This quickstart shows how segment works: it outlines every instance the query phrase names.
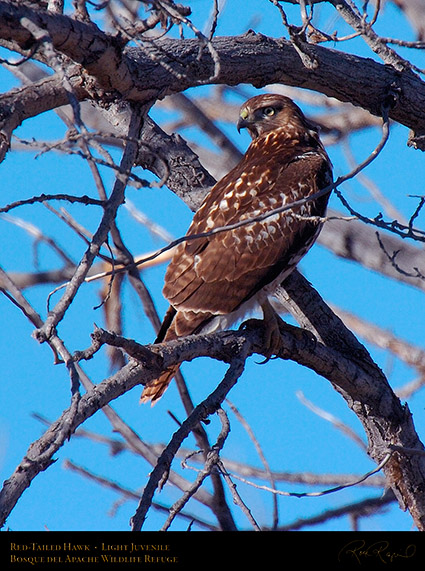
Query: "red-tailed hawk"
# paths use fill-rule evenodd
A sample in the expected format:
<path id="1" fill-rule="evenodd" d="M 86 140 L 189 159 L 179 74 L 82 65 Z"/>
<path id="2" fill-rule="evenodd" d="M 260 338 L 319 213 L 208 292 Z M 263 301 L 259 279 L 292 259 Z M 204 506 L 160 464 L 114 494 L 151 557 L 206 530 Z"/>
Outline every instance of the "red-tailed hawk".
<path id="1" fill-rule="evenodd" d="M 168 341 L 187 335 L 226 329 L 258 305 L 262 307 L 271 354 L 278 344 L 278 319 L 267 299 L 295 267 L 317 238 L 321 226 L 319 218 L 325 214 L 329 193 L 297 207 L 252 223 L 206 237 L 184 242 L 178 246 L 166 272 L 163 293 L 170 303 L 156 342 Z M 332 181 L 331 163 L 314 127 L 305 117 L 296 104 L 288 98 L 280 95 L 267 94 L 253 97 L 241 107 L 238 128 L 247 128 L 253 140 L 239 164 L 218 182 L 214 186 L 195 215 L 188 231 L 189 236 L 252 218 L 311 195 L 329 186 Z M 161 397 L 178 369 L 176 367 L 166 371 L 145 387 L 140 400 L 153 402 Z"/>

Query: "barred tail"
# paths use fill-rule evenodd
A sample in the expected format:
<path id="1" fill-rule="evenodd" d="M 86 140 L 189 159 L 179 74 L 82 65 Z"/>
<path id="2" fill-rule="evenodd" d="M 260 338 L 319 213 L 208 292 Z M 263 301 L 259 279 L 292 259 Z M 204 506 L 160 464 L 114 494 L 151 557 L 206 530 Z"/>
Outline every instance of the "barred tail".
<path id="1" fill-rule="evenodd" d="M 151 401 L 152 407 L 156 401 L 160 399 L 168 387 L 171 381 L 176 374 L 180 366 L 175 366 L 169 368 L 156 379 L 150 382 L 149 384 L 145 386 L 140 399 L 140 403 L 145 403 Z"/>
<path id="2" fill-rule="evenodd" d="M 194 311 L 183 312 L 177 311 L 174 307 L 170 306 L 166 314 L 155 343 L 161 343 L 171 341 L 180 337 L 192 334 L 197 331 L 202 324 L 208 321 L 213 315 L 207 312 L 192 312 Z M 141 396 L 140 402 L 144 403 L 151 401 L 152 406 L 162 396 L 173 378 L 178 372 L 180 365 L 176 365 L 169 368 L 165 371 L 156 379 L 145 386 Z"/>

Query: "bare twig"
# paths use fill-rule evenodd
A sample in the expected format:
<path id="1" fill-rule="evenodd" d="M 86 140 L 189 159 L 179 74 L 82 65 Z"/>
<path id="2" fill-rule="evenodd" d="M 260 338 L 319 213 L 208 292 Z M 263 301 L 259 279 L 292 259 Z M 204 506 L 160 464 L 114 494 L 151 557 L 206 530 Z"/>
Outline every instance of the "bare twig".
<path id="1" fill-rule="evenodd" d="M 226 398 L 226 402 L 230 407 L 232 411 L 247 432 L 251 440 L 252 441 L 264 467 L 265 473 L 267 478 L 270 482 L 272 488 L 276 490 L 274 475 L 258 441 L 255 437 L 254 433 L 249 425 L 242 416 L 236 406 L 227 399 Z M 277 497 L 273 495 L 273 523 L 272 528 L 276 529 L 278 525 L 278 508 Z M 227 464 L 226 467 L 227 470 Z"/>
<path id="2" fill-rule="evenodd" d="M 104 215 L 89 247 L 86 251 L 76 270 L 72 279 L 68 283 L 64 293 L 61 299 L 52 310 L 41 328 L 36 331 L 35 335 L 38 340 L 42 342 L 49 338 L 57 324 L 61 321 L 66 311 L 76 294 L 101 247 L 106 240 L 118 208 L 122 204 L 128 176 L 119 175 L 116 180 L 113 191 L 104 210 Z M 129 173 L 137 155 L 137 145 L 133 143 L 128 143 L 125 149 L 121 163 L 122 172 Z M 139 109 L 135 109 L 132 124 L 129 131 L 130 137 L 136 137 L 140 129 L 142 120 L 142 111 Z"/>
<path id="3" fill-rule="evenodd" d="M 217 413 L 222 423 L 222 429 L 215 444 L 207 452 L 204 467 L 198 474 L 196 479 L 188 488 L 178 501 L 173 504 L 169 511 L 169 515 L 161 530 L 162 531 L 167 531 L 175 517 L 179 514 L 185 505 L 203 483 L 206 478 L 211 475 L 218 463 L 220 458 L 219 454 L 224 445 L 226 439 L 230 431 L 230 425 L 226 416 L 223 410 L 219 407 Z"/>
<path id="4" fill-rule="evenodd" d="M 153 496 L 157 487 L 162 487 L 168 477 L 168 472 L 173 458 L 181 444 L 196 424 L 207 417 L 218 409 L 229 391 L 237 381 L 243 370 L 246 355 L 242 351 L 230 366 L 223 379 L 214 391 L 203 401 L 198 405 L 175 433 L 167 446 L 161 455 L 156 466 L 152 472 L 143 494 L 136 512 L 132 519 L 132 527 L 135 531 L 140 530 L 143 524 L 148 510 L 151 504 Z"/>

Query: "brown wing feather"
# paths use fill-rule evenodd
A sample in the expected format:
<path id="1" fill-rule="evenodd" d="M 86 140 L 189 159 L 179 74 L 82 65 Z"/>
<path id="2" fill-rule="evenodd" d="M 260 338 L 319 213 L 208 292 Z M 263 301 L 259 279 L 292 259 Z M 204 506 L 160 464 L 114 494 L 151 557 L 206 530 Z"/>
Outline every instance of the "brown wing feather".
<path id="1" fill-rule="evenodd" d="M 250 296 L 278 275 L 284 266 L 303 243 L 316 233 L 317 224 L 302 221 L 290 212 L 285 212 L 264 221 L 248 224 L 233 230 L 181 244 L 167 270 L 164 295 L 178 311 L 200 310 L 214 314 L 225 314 L 233 311 Z M 268 159 L 267 164 L 249 163 L 248 158 L 215 187 L 208 197 L 203 207 L 196 214 L 188 233 L 192 235 L 207 231 L 209 226 L 215 227 L 231 224 L 235 222 L 294 201 L 300 194 L 300 185 L 304 186 L 303 197 L 317 192 L 322 179 L 325 187 L 326 157 L 321 153 L 309 154 L 295 160 L 282 161 L 282 153 L 279 153 L 279 162 Z M 321 200 L 321 207 L 308 203 L 304 210 L 307 216 L 324 213 L 327 200 Z M 237 188 L 237 180 L 242 180 L 243 184 Z M 246 174 L 237 177 L 240 169 Z M 236 179 L 232 187 L 228 181 Z M 264 175 L 265 169 L 269 176 Z"/>
<path id="2" fill-rule="evenodd" d="M 169 340 L 199 331 L 212 317 L 231 313 L 266 286 L 288 274 L 312 245 L 320 227 L 317 223 L 301 218 L 319 216 L 325 213 L 328 196 L 324 196 L 301 207 L 228 231 L 187 241 L 179 245 L 167 270 L 163 293 L 171 304 L 157 340 Z M 262 105 L 276 104 L 280 111 L 272 122 L 250 119 L 248 126 L 254 139 L 240 163 L 215 185 L 194 217 L 188 232 L 192 236 L 253 217 L 311 195 L 328 185 L 332 181 L 331 164 L 313 128 L 292 101 L 282 96 L 266 95 L 253 98 L 245 104 L 244 117 L 253 117 Z M 143 390 L 142 400 L 156 401 L 162 395 L 177 370 L 178 366 L 164 373 Z"/>

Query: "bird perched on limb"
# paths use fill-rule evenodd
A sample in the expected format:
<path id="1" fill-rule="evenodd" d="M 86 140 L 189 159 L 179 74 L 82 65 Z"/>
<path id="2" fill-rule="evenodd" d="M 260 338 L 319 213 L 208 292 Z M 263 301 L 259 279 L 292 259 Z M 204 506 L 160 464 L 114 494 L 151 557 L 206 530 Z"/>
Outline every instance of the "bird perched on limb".
<path id="1" fill-rule="evenodd" d="M 163 292 L 170 304 L 165 316 L 156 343 L 165 342 L 189 335 L 226 329 L 258 306 L 262 308 L 265 327 L 265 342 L 268 357 L 278 352 L 280 341 L 279 326 L 283 323 L 270 304 L 269 297 L 292 271 L 314 243 L 320 231 L 329 196 L 329 188 L 332 182 L 332 165 L 315 128 L 291 99 L 280 95 L 266 94 L 253 97 L 242 105 L 237 127 L 247 129 L 253 140 L 239 163 L 213 187 L 196 213 L 188 231 L 187 235 L 204 234 L 215 229 L 238 223 L 238 227 L 180 243 L 167 269 Z M 140 400 L 154 402 L 162 396 L 178 369 L 178 365 L 165 371 L 156 379 L 145 386 Z M 283 209 L 260 220 L 252 220 L 279 208 Z M 292 208 L 289 206 L 302 199 L 307 199 Z"/>

